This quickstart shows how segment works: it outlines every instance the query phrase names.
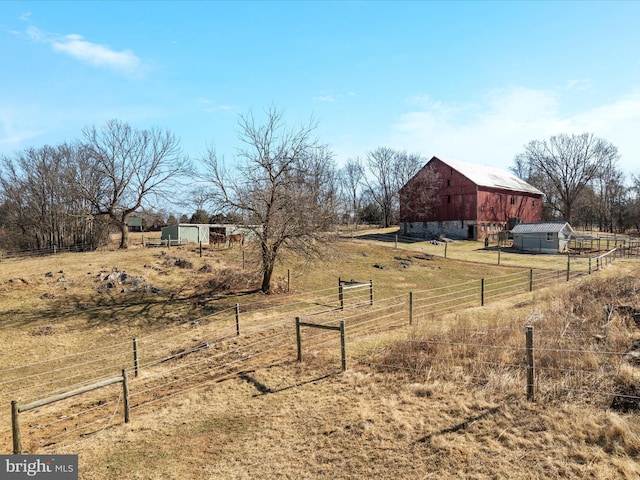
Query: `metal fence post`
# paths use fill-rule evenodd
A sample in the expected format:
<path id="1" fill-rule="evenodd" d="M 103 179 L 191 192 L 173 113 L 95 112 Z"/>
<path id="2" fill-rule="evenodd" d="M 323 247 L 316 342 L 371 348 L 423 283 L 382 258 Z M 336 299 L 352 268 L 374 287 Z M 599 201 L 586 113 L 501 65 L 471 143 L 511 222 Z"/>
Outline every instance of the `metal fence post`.
<path id="1" fill-rule="evenodd" d="M 138 345 L 137 338 L 133 337 L 133 349 L 134 371 L 134 376 L 138 378 L 139 372 L 139 366 L 138 349 Z"/>
<path id="2" fill-rule="evenodd" d="M 535 379 L 534 356 L 533 338 L 534 338 L 534 326 L 526 326 L 526 340 L 527 362 L 527 400 L 534 401 L 535 397 L 534 390 L 535 392 Z"/>
<path id="3" fill-rule="evenodd" d="M 300 317 L 296 317 L 295 319 L 296 325 L 296 330 L 297 352 L 297 361 L 300 362 L 302 361 L 301 340 L 300 321 Z"/>
<path id="4" fill-rule="evenodd" d="M 345 331 L 345 321 L 341 319 L 340 324 L 340 329 L 341 351 L 341 362 L 342 372 L 346 371 L 346 354 Z"/>

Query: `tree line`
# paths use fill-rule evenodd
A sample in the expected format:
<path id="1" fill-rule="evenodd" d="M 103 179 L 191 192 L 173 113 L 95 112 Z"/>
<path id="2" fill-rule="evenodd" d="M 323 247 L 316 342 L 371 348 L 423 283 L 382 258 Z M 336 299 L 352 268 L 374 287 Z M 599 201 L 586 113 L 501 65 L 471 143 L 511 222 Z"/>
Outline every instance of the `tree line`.
<path id="1" fill-rule="evenodd" d="M 258 118 L 251 112 L 239 116 L 238 135 L 240 146 L 230 165 L 211 147 L 197 161 L 200 169 L 182 152 L 177 136 L 161 128 L 138 129 L 118 120 L 84 128 L 76 141 L 20 151 L 0 158 L 0 250 L 24 250 L 74 247 L 92 250 L 105 242 L 110 231 L 120 232 L 120 248 L 128 248 L 128 220 L 133 214 L 144 215 L 155 223 L 239 223 L 252 230 L 261 261 L 262 289 L 268 292 L 273 269 L 283 248 L 309 259 L 321 253 L 323 237 L 339 224 L 355 227 L 362 223 L 374 223 L 387 227 L 398 223 L 399 191 L 429 160 L 421 155 L 382 146 L 366 153 L 362 158 L 349 159 L 338 169 L 331 148 L 316 136 L 317 124 L 313 119 L 298 126 L 288 126 L 284 112 L 270 107 Z M 514 160 L 513 172 L 545 193 L 544 220 L 568 220 L 574 225 L 606 231 L 640 230 L 640 179 L 633 175 L 630 189 L 617 163 L 619 156 L 616 146 L 587 133 L 580 135 L 560 135 L 530 142 Z M 424 208 L 434 208 L 435 178 L 418 203 Z M 177 218 L 163 213 L 186 205 L 194 213 Z M 176 205 L 176 199 L 182 199 L 183 205 Z"/>

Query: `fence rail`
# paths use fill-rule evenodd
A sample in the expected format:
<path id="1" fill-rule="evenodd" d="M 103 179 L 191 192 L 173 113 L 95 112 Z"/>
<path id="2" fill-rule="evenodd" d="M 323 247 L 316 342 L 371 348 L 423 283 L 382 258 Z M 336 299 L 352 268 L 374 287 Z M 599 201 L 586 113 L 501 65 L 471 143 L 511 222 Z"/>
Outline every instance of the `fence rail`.
<path id="1" fill-rule="evenodd" d="M 476 382 L 496 381 L 487 378 L 487 369 L 480 370 L 479 365 L 490 366 L 496 371 L 522 372 L 528 398 L 533 399 L 535 391 L 543 398 L 566 391 L 588 395 L 593 393 L 579 380 L 602 373 L 602 366 L 591 372 L 578 368 L 580 364 L 560 363 L 551 353 L 557 346 L 541 344 L 540 338 L 557 338 L 562 332 L 539 332 L 535 342 L 524 341 L 511 345 L 496 344 L 505 328 L 465 328 L 464 341 L 454 342 L 443 335 L 451 335 L 451 327 L 443 328 L 442 322 L 435 323 L 443 314 L 467 307 L 481 307 L 490 302 L 544 288 L 551 282 L 563 282 L 596 272 L 613 261 L 621 253 L 614 249 L 600 256 L 578 259 L 569 256 L 566 271 L 556 271 L 528 269 L 499 276 L 373 301 L 373 282 L 354 282 L 347 296 L 344 288 L 326 290 L 295 296 L 296 301 L 284 305 L 279 302 L 241 305 L 146 336 L 96 349 L 50 360 L 0 370 L 1 401 L 13 400 L 17 413 L 38 410 L 42 415 L 51 398 L 58 400 L 90 392 L 125 377 L 112 377 L 112 372 L 131 367 L 136 374 L 126 387 L 131 390 L 131 410 L 141 408 L 250 368 L 294 357 L 297 344 L 298 360 L 302 359 L 302 327 L 305 327 L 304 348 L 325 348 L 331 351 L 340 342 L 343 371 L 348 360 L 380 367 L 386 364 L 385 359 L 365 361 L 346 349 L 346 342 L 353 346 L 361 339 L 410 325 L 432 325 L 430 339 L 417 342 L 425 353 L 444 346 L 446 354 L 428 359 L 431 370 L 456 379 L 463 367 Z M 64 445 L 63 439 L 79 432 L 67 430 L 56 420 L 43 423 L 51 430 L 30 428 L 28 432 L 32 437 L 55 438 L 54 445 Z M 86 415 L 88 425 L 96 420 L 98 407 L 113 407 L 114 401 L 109 399 L 78 413 L 78 417 Z M 605 355 L 621 359 L 620 354 L 590 350 L 576 356 L 580 358 Z M 421 367 L 408 361 L 406 367 L 418 371 Z M 608 384 L 608 390 L 600 394 L 613 395 L 613 386 Z M 30 449 L 37 449 L 40 443 L 34 440 Z M 341 330 L 339 339 L 332 330 Z"/>

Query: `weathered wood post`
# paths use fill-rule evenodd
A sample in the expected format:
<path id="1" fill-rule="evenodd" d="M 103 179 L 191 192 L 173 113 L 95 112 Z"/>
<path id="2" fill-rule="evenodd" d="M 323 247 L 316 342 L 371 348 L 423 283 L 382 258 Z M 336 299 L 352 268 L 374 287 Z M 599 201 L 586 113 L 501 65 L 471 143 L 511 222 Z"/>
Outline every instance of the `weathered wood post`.
<path id="1" fill-rule="evenodd" d="M 592 257 L 589 257 L 588 268 L 588 274 L 590 275 L 592 272 Z"/>
<path id="2" fill-rule="evenodd" d="M 11 405 L 12 425 L 13 447 L 13 454 L 17 455 L 21 454 L 21 441 L 19 421 L 19 408 L 17 400 L 12 400 Z"/>
<path id="3" fill-rule="evenodd" d="M 485 294 L 485 280 L 483 277 L 481 280 L 481 306 L 484 306 Z"/>
<path id="4" fill-rule="evenodd" d="M 291 291 L 290 290 L 291 277 L 290 276 L 290 269 L 287 269 L 287 292 Z"/>
<path id="5" fill-rule="evenodd" d="M 344 291 L 342 282 L 341 282 L 339 278 L 339 292 L 338 292 L 340 307 L 341 310 L 344 309 Z"/>
<path id="6" fill-rule="evenodd" d="M 122 369 L 123 394 L 124 400 L 124 422 L 129 424 L 130 420 L 130 416 L 129 395 L 129 390 L 127 374 L 126 369 Z"/>
<path id="7" fill-rule="evenodd" d="M 447 257 L 447 252 L 448 242 L 445 241 L 444 256 L 445 260 Z"/>
<path id="8" fill-rule="evenodd" d="M 236 332 L 236 335 L 239 336 L 240 334 L 240 325 L 239 321 L 240 317 L 240 310 L 239 305 L 240 304 L 236 303 L 235 308 Z"/>
<path id="9" fill-rule="evenodd" d="M 413 315 L 413 292 L 409 292 L 409 325 L 412 325 Z"/>
<path id="10" fill-rule="evenodd" d="M 567 257 L 567 267 L 566 280 L 569 281 L 570 279 L 570 254 L 568 254 Z"/>
<path id="11" fill-rule="evenodd" d="M 533 338 L 534 336 L 534 326 L 526 326 L 526 340 L 527 362 L 527 400 L 534 401 L 535 397 L 534 390 L 535 392 L 535 379 L 534 356 Z"/>
<path id="12" fill-rule="evenodd" d="M 133 337 L 133 345 L 134 375 L 136 377 L 138 377 L 139 373 L 139 366 L 138 349 L 138 345 L 137 338 Z"/>
<path id="13" fill-rule="evenodd" d="M 344 320 L 340 320 L 340 330 L 341 352 L 341 362 L 342 372 L 346 371 L 346 352 L 345 329 L 345 322 Z"/>
<path id="14" fill-rule="evenodd" d="M 529 292 L 532 292 L 533 290 L 533 269 L 530 269 L 529 274 Z"/>
<path id="15" fill-rule="evenodd" d="M 296 320 L 296 330 L 297 352 L 297 361 L 300 362 L 302 361 L 302 355 L 301 336 L 300 317 L 296 317 L 295 322 Z"/>
<path id="16" fill-rule="evenodd" d="M 202 257 L 202 241 L 200 241 L 199 244 L 199 256 Z"/>
<path id="17" fill-rule="evenodd" d="M 498 260 L 497 262 L 498 266 L 500 265 L 501 259 L 501 249 L 499 245 L 498 246 Z"/>
<path id="18" fill-rule="evenodd" d="M 369 283 L 370 302 L 370 305 L 373 305 L 374 301 L 374 293 L 373 284 L 373 280 L 370 280 Z"/>

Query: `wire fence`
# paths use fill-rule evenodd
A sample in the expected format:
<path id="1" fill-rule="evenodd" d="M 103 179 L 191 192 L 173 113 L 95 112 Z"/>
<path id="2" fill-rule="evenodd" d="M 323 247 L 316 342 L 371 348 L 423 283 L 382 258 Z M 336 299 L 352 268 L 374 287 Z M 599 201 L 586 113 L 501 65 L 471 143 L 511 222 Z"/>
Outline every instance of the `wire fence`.
<path id="1" fill-rule="evenodd" d="M 628 375 L 628 360 L 621 334 L 612 327 L 603 335 L 600 328 L 594 331 L 567 325 L 537 331 L 534 347 L 536 354 L 535 364 L 528 363 L 523 325 L 513 326 L 488 323 L 481 325 L 459 325 L 442 319 L 446 314 L 504 299 L 591 274 L 608 265 L 620 254 L 613 250 L 597 257 L 569 259 L 566 270 L 524 270 L 484 279 L 380 299 L 373 297 L 373 282 L 349 282 L 350 289 L 332 288 L 290 296 L 288 303 L 279 300 L 239 305 L 135 339 L 129 339 L 99 348 L 0 370 L 0 402 L 6 404 L 17 399 L 25 403 L 102 381 L 124 368 L 130 372 L 131 410 L 135 411 L 250 369 L 294 360 L 296 348 L 295 318 L 327 326 L 335 326 L 343 321 L 348 346 L 347 363 L 385 370 L 402 370 L 426 380 L 440 378 L 512 393 L 531 386 L 527 376 L 535 367 L 536 400 L 573 399 L 590 402 L 631 404 L 640 400 L 634 390 L 622 388 Z M 123 404 L 116 387 L 110 386 L 96 392 L 21 414 L 30 416 L 24 433 L 26 451 L 64 452 L 84 439 L 91 439 L 118 420 Z M 305 355 L 337 362 L 340 339 L 334 330 L 303 327 L 302 332 Z M 401 333 L 402 348 L 358 348 L 383 333 L 387 335 L 397 329 Z M 423 335 L 406 339 L 406 333 L 422 330 Z"/>

